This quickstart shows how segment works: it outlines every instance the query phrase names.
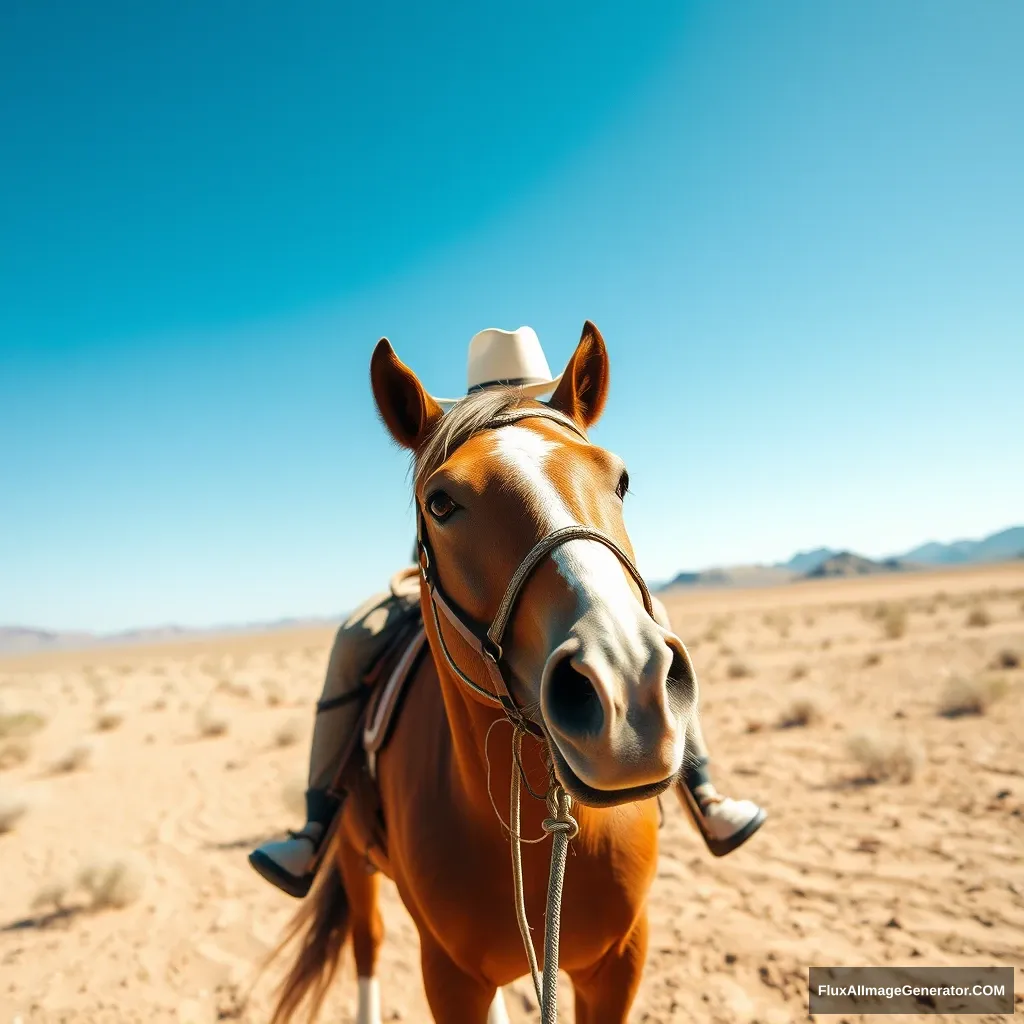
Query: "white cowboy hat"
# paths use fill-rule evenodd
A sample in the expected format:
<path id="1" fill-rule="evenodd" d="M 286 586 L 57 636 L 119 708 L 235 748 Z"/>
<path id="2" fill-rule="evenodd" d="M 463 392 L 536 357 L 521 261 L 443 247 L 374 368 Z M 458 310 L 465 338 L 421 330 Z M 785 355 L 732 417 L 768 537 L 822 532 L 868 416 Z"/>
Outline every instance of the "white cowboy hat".
<path id="1" fill-rule="evenodd" d="M 474 335 L 469 344 L 467 378 L 467 395 L 491 387 L 500 385 L 517 386 L 527 397 L 539 397 L 553 391 L 560 381 L 562 374 L 553 377 L 536 333 L 531 327 L 524 326 L 512 332 L 493 328 L 486 329 Z M 450 407 L 461 399 L 455 398 L 434 398 L 442 406 Z"/>

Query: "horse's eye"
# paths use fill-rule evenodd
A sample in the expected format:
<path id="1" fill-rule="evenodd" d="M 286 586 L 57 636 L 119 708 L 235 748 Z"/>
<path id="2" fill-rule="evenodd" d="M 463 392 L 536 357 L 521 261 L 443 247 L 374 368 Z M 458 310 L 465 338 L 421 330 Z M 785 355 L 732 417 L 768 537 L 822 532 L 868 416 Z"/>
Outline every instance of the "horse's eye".
<path id="1" fill-rule="evenodd" d="M 625 495 L 629 488 L 629 475 L 627 471 L 623 470 L 618 484 L 616 488 L 616 493 L 620 500 L 624 499 Z"/>
<path id="2" fill-rule="evenodd" d="M 432 517 L 438 522 L 442 522 L 448 518 L 455 510 L 457 506 L 453 499 L 446 493 L 442 491 L 437 491 L 427 499 L 427 507 Z"/>

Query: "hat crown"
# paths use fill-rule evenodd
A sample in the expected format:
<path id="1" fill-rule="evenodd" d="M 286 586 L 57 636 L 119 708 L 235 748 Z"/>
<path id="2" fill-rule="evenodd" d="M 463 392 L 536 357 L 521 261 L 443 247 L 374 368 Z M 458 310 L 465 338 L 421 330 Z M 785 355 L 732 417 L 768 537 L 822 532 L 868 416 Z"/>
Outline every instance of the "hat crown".
<path id="1" fill-rule="evenodd" d="M 537 335 L 533 329 L 527 326 L 523 326 L 512 332 L 491 327 L 479 332 L 470 340 L 467 373 L 468 392 L 498 383 L 522 385 L 540 384 L 552 379 L 550 369 Z"/>

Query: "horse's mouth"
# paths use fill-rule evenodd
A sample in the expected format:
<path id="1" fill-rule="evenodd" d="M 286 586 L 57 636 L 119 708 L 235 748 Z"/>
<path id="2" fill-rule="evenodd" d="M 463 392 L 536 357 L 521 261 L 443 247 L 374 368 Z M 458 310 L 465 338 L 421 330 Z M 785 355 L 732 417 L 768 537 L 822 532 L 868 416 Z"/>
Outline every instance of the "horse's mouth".
<path id="1" fill-rule="evenodd" d="M 655 798 L 668 789 L 676 781 L 677 775 L 672 775 L 659 782 L 640 786 L 611 790 L 596 789 L 583 782 L 575 773 L 559 750 L 556 743 L 548 736 L 547 742 L 556 778 L 568 795 L 574 800 L 583 805 L 598 808 L 610 807 Z"/>

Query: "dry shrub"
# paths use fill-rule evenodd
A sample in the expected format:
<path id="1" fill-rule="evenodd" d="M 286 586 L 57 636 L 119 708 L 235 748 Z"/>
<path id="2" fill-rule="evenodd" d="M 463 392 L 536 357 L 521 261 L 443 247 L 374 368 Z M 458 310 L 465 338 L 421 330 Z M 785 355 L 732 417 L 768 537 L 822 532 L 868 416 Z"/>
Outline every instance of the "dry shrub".
<path id="1" fill-rule="evenodd" d="M 1003 649 L 994 657 L 991 667 L 996 669 L 1011 670 L 1020 667 L 1020 655 L 1015 650 L 1009 649 Z"/>
<path id="2" fill-rule="evenodd" d="M 727 670 L 727 674 L 730 679 L 737 679 L 749 677 L 754 674 L 751 667 L 742 661 L 736 660 L 729 663 Z"/>
<path id="3" fill-rule="evenodd" d="M 298 743 L 302 737 L 306 723 L 297 718 L 292 718 L 281 724 L 274 733 L 274 741 L 276 746 L 281 747 L 287 747 Z"/>
<path id="4" fill-rule="evenodd" d="M 144 862 L 135 855 L 122 855 L 117 857 L 98 858 L 82 866 L 76 878 L 77 885 L 88 893 L 92 909 L 123 908 L 138 899 L 145 887 L 146 871 Z"/>
<path id="5" fill-rule="evenodd" d="M 281 706 L 285 701 L 286 696 L 284 686 L 279 680 L 272 678 L 268 678 L 263 681 L 263 686 L 266 702 L 271 707 Z"/>
<path id="6" fill-rule="evenodd" d="M 985 606 L 980 604 L 973 607 L 968 614 L 965 621 L 966 626 L 972 628 L 984 628 L 991 624 L 991 618 L 990 614 Z"/>
<path id="7" fill-rule="evenodd" d="M 51 763 L 51 772 L 58 774 L 65 774 L 74 772 L 87 766 L 92 760 L 95 750 L 94 745 L 87 740 L 81 740 L 71 746 L 59 757 Z"/>
<path id="8" fill-rule="evenodd" d="M 68 907 L 68 897 L 71 886 L 64 879 L 54 879 L 44 883 L 37 891 L 32 901 L 32 908 L 36 910 L 61 912 Z"/>
<path id="9" fill-rule="evenodd" d="M 196 717 L 196 726 L 200 736 L 208 738 L 222 736 L 228 732 L 229 724 L 228 717 L 208 703 L 199 708 Z"/>
<path id="10" fill-rule="evenodd" d="M 950 719 L 970 715 L 982 715 L 996 701 L 1002 698 L 1007 693 L 1008 687 L 1006 680 L 1000 677 L 992 677 L 973 679 L 961 676 L 953 676 L 947 682 L 940 700 L 939 714 Z"/>
<path id="11" fill-rule="evenodd" d="M 31 755 L 31 742 L 26 738 L 13 738 L 0 743 L 0 770 L 6 770 L 25 763 Z"/>
<path id="12" fill-rule="evenodd" d="M 719 656 L 723 658 L 731 657 L 735 654 L 735 650 L 731 647 L 723 643 L 719 650 Z"/>
<path id="13" fill-rule="evenodd" d="M 822 650 L 827 650 L 831 648 L 833 642 L 831 638 L 825 637 L 821 642 L 820 646 Z"/>
<path id="14" fill-rule="evenodd" d="M 242 699 L 251 699 L 253 695 L 253 691 L 252 687 L 248 682 L 229 679 L 222 679 L 217 686 L 218 690 L 226 693 L 231 696 Z"/>
<path id="15" fill-rule="evenodd" d="M 879 617 L 884 635 L 889 639 L 898 639 L 905 635 L 907 624 L 907 610 L 903 604 L 889 604 L 884 606 Z"/>
<path id="16" fill-rule="evenodd" d="M 882 653 L 877 651 L 872 651 L 865 656 L 864 663 L 864 667 L 871 667 L 879 664 L 882 660 Z"/>
<path id="17" fill-rule="evenodd" d="M 810 695 L 804 695 L 793 700 L 783 712 L 777 723 L 779 728 L 786 728 L 805 727 L 820 721 L 822 717 L 821 709 L 817 702 Z"/>
<path id="18" fill-rule="evenodd" d="M 0 739 L 17 738 L 23 738 L 34 734 L 44 728 L 47 720 L 40 714 L 30 711 L 18 712 L 0 713 Z"/>
<path id="19" fill-rule="evenodd" d="M 807 677 L 808 669 L 806 665 L 802 663 L 798 663 L 793 665 L 790 672 L 790 679 L 797 680 Z"/>
<path id="20" fill-rule="evenodd" d="M 99 707 L 96 718 L 96 728 L 100 731 L 111 731 L 118 728 L 123 723 L 125 716 L 125 710 L 123 706 L 115 702 L 106 702 Z"/>
<path id="21" fill-rule="evenodd" d="M 0 793 L 0 834 L 11 832 L 29 808 L 29 803 L 23 795 L 11 792 Z"/>
<path id="22" fill-rule="evenodd" d="M 162 696 L 157 698 L 150 704 L 149 709 L 150 711 L 157 712 L 164 711 L 168 706 L 167 698 Z"/>
<path id="23" fill-rule="evenodd" d="M 890 780 L 908 784 L 913 778 L 921 759 L 919 752 L 906 737 L 884 736 L 874 732 L 862 732 L 851 737 L 848 743 L 848 753 L 861 767 L 861 778 L 866 781 L 879 782 Z"/>

